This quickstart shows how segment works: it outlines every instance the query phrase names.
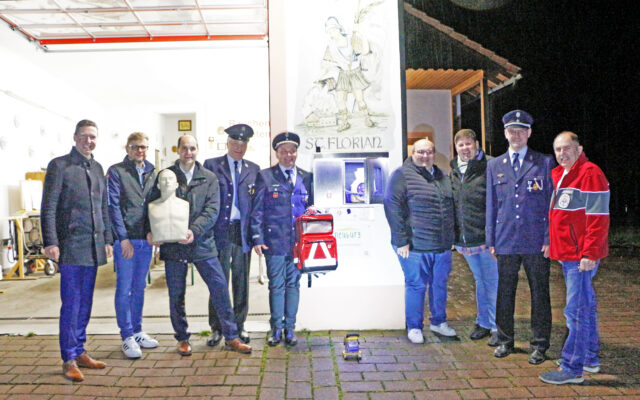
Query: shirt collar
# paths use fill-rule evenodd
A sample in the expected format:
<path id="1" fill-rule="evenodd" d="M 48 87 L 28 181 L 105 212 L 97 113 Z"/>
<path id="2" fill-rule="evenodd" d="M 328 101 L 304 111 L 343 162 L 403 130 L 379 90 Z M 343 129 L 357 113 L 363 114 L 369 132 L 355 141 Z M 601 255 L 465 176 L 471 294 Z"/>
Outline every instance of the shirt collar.
<path id="1" fill-rule="evenodd" d="M 525 146 L 519 151 L 518 152 L 520 161 L 524 160 L 527 153 L 528 147 L 529 146 Z M 513 161 L 513 154 L 515 153 L 510 147 L 508 151 L 510 161 Z"/>
<path id="2" fill-rule="evenodd" d="M 284 176 L 287 177 L 287 168 L 283 167 L 282 165 L 278 164 Z M 298 175 L 297 174 L 296 166 L 294 165 L 295 166 L 291 168 L 292 172 L 292 176 Z"/>
<path id="3" fill-rule="evenodd" d="M 226 156 L 229 164 L 230 168 L 233 168 L 234 166 L 234 162 L 237 161 L 238 161 L 238 165 L 242 166 L 242 159 L 240 160 L 236 160 L 232 158 L 228 153 Z"/>

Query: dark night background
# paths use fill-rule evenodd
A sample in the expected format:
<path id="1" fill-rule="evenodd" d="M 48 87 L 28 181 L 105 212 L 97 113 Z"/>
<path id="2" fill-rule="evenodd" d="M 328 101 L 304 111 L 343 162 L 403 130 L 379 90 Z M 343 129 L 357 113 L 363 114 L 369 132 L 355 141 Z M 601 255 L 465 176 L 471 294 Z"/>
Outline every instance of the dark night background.
<path id="1" fill-rule="evenodd" d="M 638 59 L 638 21 L 635 16 L 638 5 L 637 1 L 505 0 L 408 0 L 410 4 L 522 68 L 520 72 L 523 78 L 511 87 L 503 89 L 493 94 L 494 125 L 487 128 L 487 135 L 493 137 L 492 152 L 496 156 L 507 150 L 500 119 L 504 113 L 517 108 L 530 112 L 535 120 L 529 144 L 532 149 L 552 154 L 552 141 L 556 134 L 564 130 L 571 130 L 579 135 L 585 152 L 589 159 L 601 167 L 610 181 L 612 223 L 620 225 L 640 225 L 640 175 L 637 162 L 638 151 L 636 130 L 640 129 L 639 103 L 640 77 Z M 499 4 L 503 6 L 487 9 L 481 8 Z M 472 5 L 467 7 L 460 7 L 454 3 Z"/>

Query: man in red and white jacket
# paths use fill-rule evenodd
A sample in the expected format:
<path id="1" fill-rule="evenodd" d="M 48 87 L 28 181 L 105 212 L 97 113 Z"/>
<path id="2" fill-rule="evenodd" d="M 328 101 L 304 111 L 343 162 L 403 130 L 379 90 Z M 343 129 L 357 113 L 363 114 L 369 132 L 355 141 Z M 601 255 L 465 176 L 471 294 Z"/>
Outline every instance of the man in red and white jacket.
<path id="1" fill-rule="evenodd" d="M 587 160 L 576 134 L 572 132 L 562 132 L 555 138 L 553 146 L 559 166 L 552 170 L 552 177 L 555 189 L 552 197 L 549 214 L 550 257 L 561 262 L 567 290 L 566 295 L 566 306 L 564 312 L 569 330 L 569 334 L 562 350 L 562 357 L 559 361 L 559 368 L 541 375 L 540 379 L 544 382 L 553 384 L 580 383 L 584 381 L 583 371 L 597 373 L 600 369 L 596 296 L 592 284 L 600 260 L 608 255 L 609 207 L 609 183 L 600 168 Z"/>

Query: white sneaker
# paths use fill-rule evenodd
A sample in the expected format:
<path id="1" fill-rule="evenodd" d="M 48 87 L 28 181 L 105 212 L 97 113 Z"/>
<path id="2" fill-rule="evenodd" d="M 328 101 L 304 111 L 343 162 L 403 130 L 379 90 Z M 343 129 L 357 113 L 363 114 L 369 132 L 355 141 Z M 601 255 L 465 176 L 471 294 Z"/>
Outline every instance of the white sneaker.
<path id="1" fill-rule="evenodd" d="M 140 332 L 135 334 L 134 335 L 135 340 L 140 347 L 147 349 L 155 348 L 159 346 L 159 342 L 144 332 Z"/>
<path id="2" fill-rule="evenodd" d="M 137 359 L 142 356 L 142 352 L 138 344 L 133 336 L 130 336 L 123 341 L 122 346 L 122 350 L 124 354 L 127 358 L 133 359 Z"/>
<path id="3" fill-rule="evenodd" d="M 408 338 L 411 343 L 420 344 L 424 343 L 424 337 L 422 332 L 420 329 L 414 328 L 416 329 L 409 329 L 408 332 L 407 336 Z"/>
<path id="4" fill-rule="evenodd" d="M 439 334 L 443 336 L 450 337 L 456 336 L 456 332 L 453 328 L 449 327 L 447 322 L 444 322 L 438 325 L 430 325 L 430 330 Z"/>

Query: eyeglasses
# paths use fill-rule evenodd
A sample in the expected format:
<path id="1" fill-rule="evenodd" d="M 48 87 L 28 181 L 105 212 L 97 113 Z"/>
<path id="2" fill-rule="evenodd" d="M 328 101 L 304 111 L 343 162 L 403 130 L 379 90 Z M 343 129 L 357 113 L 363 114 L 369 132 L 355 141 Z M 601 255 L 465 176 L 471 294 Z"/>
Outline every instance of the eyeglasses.
<path id="1" fill-rule="evenodd" d="M 138 150 L 146 151 L 149 147 L 150 146 L 144 145 L 128 145 L 129 149 L 137 151 Z"/>
<path id="2" fill-rule="evenodd" d="M 435 151 L 433 150 L 416 150 L 415 153 L 422 155 L 431 155 L 435 154 Z"/>

